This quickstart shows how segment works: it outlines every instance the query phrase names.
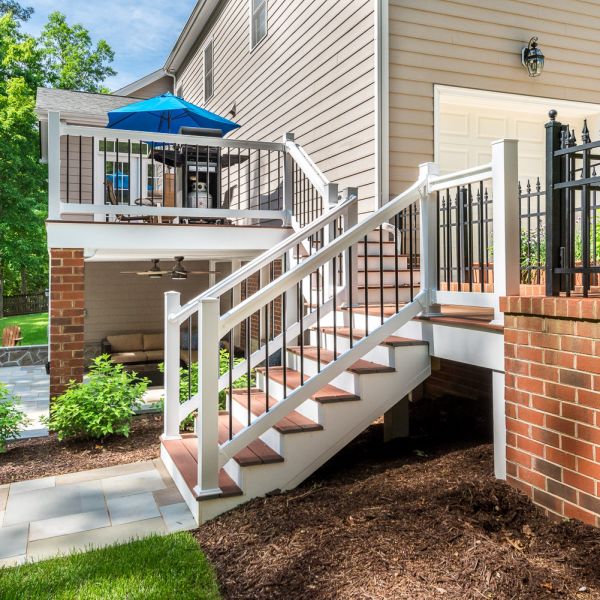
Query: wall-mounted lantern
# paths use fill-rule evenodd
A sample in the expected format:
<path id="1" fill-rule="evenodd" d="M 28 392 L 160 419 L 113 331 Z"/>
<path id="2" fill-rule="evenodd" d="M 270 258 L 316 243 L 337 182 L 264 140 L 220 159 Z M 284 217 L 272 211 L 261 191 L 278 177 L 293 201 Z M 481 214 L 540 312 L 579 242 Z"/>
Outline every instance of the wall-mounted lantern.
<path id="1" fill-rule="evenodd" d="M 537 47 L 538 38 L 534 36 L 530 39 L 527 47 L 522 48 L 521 54 L 522 56 L 522 64 L 527 70 L 530 77 L 537 77 L 542 73 L 544 65 L 544 56 L 540 49 Z"/>

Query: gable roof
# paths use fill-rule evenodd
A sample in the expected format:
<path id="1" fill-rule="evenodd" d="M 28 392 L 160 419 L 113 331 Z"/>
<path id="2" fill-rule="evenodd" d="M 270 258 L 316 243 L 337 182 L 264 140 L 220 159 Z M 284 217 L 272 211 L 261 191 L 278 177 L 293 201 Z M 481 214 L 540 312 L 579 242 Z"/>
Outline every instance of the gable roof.
<path id="1" fill-rule="evenodd" d="M 168 74 L 161 68 L 138 79 L 112 92 L 112 95 L 128 96 L 132 93 L 161 79 Z"/>
<path id="2" fill-rule="evenodd" d="M 209 20 L 212 14 L 219 4 L 221 0 L 197 0 L 196 4 L 191 14 L 183 28 L 174 46 L 166 60 L 164 67 L 164 71 L 168 73 L 173 73 L 177 71 L 193 47 Z"/>
<path id="3" fill-rule="evenodd" d="M 40 119 L 45 120 L 49 111 L 57 111 L 61 113 L 61 118 L 73 122 L 89 124 L 96 124 L 104 126 L 108 122 L 107 112 L 138 101 L 140 98 L 57 89 L 38 87 L 36 97 L 36 111 Z"/>

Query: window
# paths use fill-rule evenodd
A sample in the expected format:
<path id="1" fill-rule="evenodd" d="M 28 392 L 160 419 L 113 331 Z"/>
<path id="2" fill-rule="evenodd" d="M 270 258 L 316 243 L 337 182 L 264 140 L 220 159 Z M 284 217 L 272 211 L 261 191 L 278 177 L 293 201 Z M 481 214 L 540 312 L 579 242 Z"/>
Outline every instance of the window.
<path id="1" fill-rule="evenodd" d="M 131 142 L 133 143 L 119 141 L 118 146 L 118 151 L 121 156 L 124 156 L 129 154 L 134 155 L 140 155 L 140 149 L 143 156 L 147 156 L 149 151 L 147 143 L 142 143 L 140 148 L 140 143 L 136 142 Z M 100 139 L 98 148 L 100 152 L 115 153 L 116 151 L 115 146 L 115 142 L 110 140 L 105 141 Z"/>
<path id="2" fill-rule="evenodd" d="M 204 50 L 204 102 L 206 103 L 213 95 L 214 90 L 213 87 L 213 40 L 210 40 Z"/>
<path id="3" fill-rule="evenodd" d="M 253 49 L 267 34 L 267 0 L 250 0 L 251 4 L 251 44 Z"/>

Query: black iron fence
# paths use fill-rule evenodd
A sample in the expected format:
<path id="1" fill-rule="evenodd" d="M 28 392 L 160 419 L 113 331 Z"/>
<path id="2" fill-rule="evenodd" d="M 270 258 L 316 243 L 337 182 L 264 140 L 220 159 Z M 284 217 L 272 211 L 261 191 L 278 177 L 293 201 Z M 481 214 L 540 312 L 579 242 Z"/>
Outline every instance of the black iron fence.
<path id="1" fill-rule="evenodd" d="M 38 292 L 29 294 L 9 296 L 3 296 L 3 307 L 2 316 L 11 316 L 44 312 L 48 311 L 48 297 L 46 292 Z"/>
<path id="2" fill-rule="evenodd" d="M 520 224 L 520 260 L 521 284 L 543 285 L 545 281 L 546 257 L 546 225 L 545 192 L 541 188 L 541 183 L 538 177 L 533 185 L 529 179 L 523 186 L 519 181 L 520 210 L 519 214 Z"/>
<path id="3" fill-rule="evenodd" d="M 580 294 L 586 297 L 592 293 L 597 293 L 600 282 L 600 203 L 596 194 L 600 189 L 600 178 L 596 170 L 600 163 L 600 141 L 592 141 L 585 120 L 579 144 L 574 130 L 556 120 L 557 112 L 553 110 L 549 112 L 550 120 L 546 125 L 546 234 L 545 238 L 546 254 L 546 292 L 548 296 Z"/>

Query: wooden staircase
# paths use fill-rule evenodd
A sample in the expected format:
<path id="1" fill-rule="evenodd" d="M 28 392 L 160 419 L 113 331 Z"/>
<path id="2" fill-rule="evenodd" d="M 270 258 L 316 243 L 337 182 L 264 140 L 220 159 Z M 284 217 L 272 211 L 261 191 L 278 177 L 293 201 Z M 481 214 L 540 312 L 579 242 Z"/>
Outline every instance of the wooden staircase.
<path id="1" fill-rule="evenodd" d="M 255 497 L 295 487 L 374 421 L 400 401 L 430 375 L 430 360 L 427 342 L 391 335 L 352 364 L 224 464 L 219 473 L 220 492 L 199 497 L 195 490 L 198 467 L 198 438 L 192 434 L 184 434 L 180 440 L 166 439 L 162 441 L 161 456 L 196 518 L 200 523 Z M 354 326 L 351 331 L 348 312 L 343 306 L 331 313 L 320 323 L 307 329 L 301 345 L 287 345 L 284 362 L 281 356 L 278 365 L 256 367 L 254 387 L 233 390 L 226 403 L 230 410 L 219 413 L 219 443 L 224 443 L 247 425 L 254 422 L 365 336 L 367 326 L 371 331 L 380 324 L 380 317 L 365 317 L 358 309 L 366 309 L 365 300 L 374 306 L 409 302 L 419 287 L 419 271 L 409 268 L 408 257 L 399 253 L 397 243 L 388 231 L 376 230 L 368 235 L 366 242 L 358 245 L 358 305 L 352 318 Z M 314 294 L 318 285 L 315 278 L 310 278 Z M 312 293 L 308 289 L 305 293 L 306 301 Z"/>

